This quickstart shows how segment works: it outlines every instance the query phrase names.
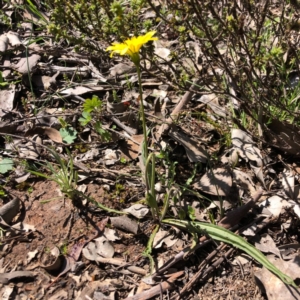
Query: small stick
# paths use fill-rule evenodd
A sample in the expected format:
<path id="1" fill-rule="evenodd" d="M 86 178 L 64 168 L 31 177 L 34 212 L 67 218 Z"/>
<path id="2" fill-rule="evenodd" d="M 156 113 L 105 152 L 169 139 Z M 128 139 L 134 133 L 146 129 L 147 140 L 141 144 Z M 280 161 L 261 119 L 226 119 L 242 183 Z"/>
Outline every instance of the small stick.
<path id="1" fill-rule="evenodd" d="M 184 95 L 175 107 L 170 116 L 165 122 L 167 122 L 161 125 L 158 131 L 158 137 L 160 137 L 168 130 L 174 119 L 174 117 L 177 117 L 179 113 L 187 104 L 192 98 L 192 97 L 194 94 L 199 88 L 200 79 L 199 78 L 195 78 L 190 88 Z"/>
<path id="2" fill-rule="evenodd" d="M 144 291 L 136 295 L 127 298 L 124 300 L 145 300 L 150 299 L 155 296 L 160 294 L 167 290 L 174 288 L 173 282 L 179 277 L 183 275 L 184 273 L 184 271 L 173 273 L 169 279 L 161 283 L 160 283 L 146 291 Z"/>

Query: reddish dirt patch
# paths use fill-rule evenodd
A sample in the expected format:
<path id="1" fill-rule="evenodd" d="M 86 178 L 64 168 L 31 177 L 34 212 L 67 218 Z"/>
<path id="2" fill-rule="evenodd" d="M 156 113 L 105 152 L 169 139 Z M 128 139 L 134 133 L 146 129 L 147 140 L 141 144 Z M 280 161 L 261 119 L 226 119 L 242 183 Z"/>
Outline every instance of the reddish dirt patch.
<path id="1" fill-rule="evenodd" d="M 34 299 L 42 299 L 60 292 L 62 287 L 67 293 L 62 296 L 62 299 L 73 299 L 75 296 L 74 288 L 81 289 L 80 285 L 76 284 L 73 279 L 64 274 L 57 282 L 52 283 L 60 271 L 54 272 L 48 272 L 41 266 L 50 264 L 56 259 L 50 255 L 50 251 L 56 246 L 60 251 L 60 255 L 68 256 L 73 250 L 75 244 L 83 243 L 96 236 L 98 224 L 108 215 L 104 212 L 92 213 L 87 212 L 84 207 L 81 209 L 75 207 L 70 199 L 65 199 L 61 193 L 57 184 L 50 181 L 41 181 L 33 184 L 33 192 L 29 194 L 18 191 L 12 191 L 13 194 L 19 196 L 24 205 L 25 211 L 18 217 L 23 223 L 34 227 L 35 231 L 23 232 L 13 238 L 2 247 L 2 251 L 3 257 L 2 266 L 5 266 L 5 272 L 10 272 L 14 270 L 32 270 L 37 273 L 34 282 L 22 280 L 22 284 L 15 285 L 18 294 L 26 294 L 26 297 L 34 297 Z M 141 254 L 144 249 L 144 245 L 138 243 L 133 237 L 133 235 L 118 231 L 120 239 L 114 243 L 115 257 L 123 258 L 127 261 L 134 262 L 138 260 L 143 264 L 144 259 L 141 259 Z M 112 272 L 111 265 L 106 265 L 100 264 L 98 268 L 95 263 L 87 260 L 81 256 L 89 281 L 107 276 L 107 271 Z M 87 193 L 97 201 L 102 202 L 104 193 L 103 189 L 99 185 L 91 184 L 87 188 Z M 33 258 L 29 259 L 30 254 L 37 251 Z M 105 202 L 109 202 L 107 198 Z"/>

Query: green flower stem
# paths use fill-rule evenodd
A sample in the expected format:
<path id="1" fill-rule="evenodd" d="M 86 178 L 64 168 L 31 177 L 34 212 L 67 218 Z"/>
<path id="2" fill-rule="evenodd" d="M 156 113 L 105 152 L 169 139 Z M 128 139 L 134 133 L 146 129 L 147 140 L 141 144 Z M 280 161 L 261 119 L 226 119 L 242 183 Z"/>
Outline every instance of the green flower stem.
<path id="1" fill-rule="evenodd" d="M 136 66 L 137 70 L 139 87 L 140 101 L 140 107 L 142 122 L 142 124 L 144 139 L 142 146 L 142 158 L 145 165 L 145 172 L 144 177 L 145 175 L 146 191 L 146 201 L 149 206 L 151 210 L 151 213 L 154 219 L 158 219 L 159 215 L 158 209 L 156 201 L 155 190 L 155 158 L 153 154 L 148 155 L 147 133 L 145 113 L 144 108 L 142 90 L 141 73 L 139 63 L 139 55 L 131 58 Z"/>
<path id="2" fill-rule="evenodd" d="M 151 235 L 148 241 L 147 246 L 143 254 L 145 257 L 149 258 L 150 262 L 150 274 L 153 274 L 155 265 L 154 262 L 154 261 L 151 255 L 152 252 L 154 239 L 160 227 L 160 225 L 156 225 L 156 226 L 151 234 Z"/>
<path id="3" fill-rule="evenodd" d="M 140 67 L 138 63 L 135 64 L 137 69 L 139 87 L 140 101 L 140 106 L 142 121 L 142 126 L 144 138 L 143 146 L 143 150 L 144 158 L 143 156 L 144 162 L 145 162 L 148 156 L 148 152 L 147 137 L 146 121 L 145 114 L 144 106 L 143 101 L 142 85 L 141 78 L 141 74 Z"/>

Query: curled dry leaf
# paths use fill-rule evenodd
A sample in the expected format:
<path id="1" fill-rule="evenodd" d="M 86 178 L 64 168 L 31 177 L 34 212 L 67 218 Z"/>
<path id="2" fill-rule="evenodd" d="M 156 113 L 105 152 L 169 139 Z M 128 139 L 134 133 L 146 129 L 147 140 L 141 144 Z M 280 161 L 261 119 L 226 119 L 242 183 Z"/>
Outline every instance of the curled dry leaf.
<path id="1" fill-rule="evenodd" d="M 196 182 L 193 186 L 197 189 L 209 194 L 219 196 L 227 196 L 230 192 L 230 190 L 232 186 L 232 179 L 231 174 L 227 168 L 211 168 L 213 169 L 209 169 L 205 175 L 203 175 L 199 182 Z"/>
<path id="2" fill-rule="evenodd" d="M 234 148 L 227 151 L 226 152 L 221 158 L 221 162 L 225 164 L 229 164 L 233 166 L 233 167 L 237 165 L 239 159 L 238 150 Z"/>
<path id="3" fill-rule="evenodd" d="M 295 191 L 295 176 L 292 170 L 284 169 L 284 170 L 282 173 L 282 180 L 281 178 L 282 185 L 286 194 L 292 199 L 294 199 Z"/>
<path id="4" fill-rule="evenodd" d="M 263 159 L 260 151 L 255 145 L 250 135 L 243 131 L 239 129 L 232 129 L 232 133 L 231 135 L 233 147 L 238 151 L 239 156 L 246 160 L 246 161 L 250 161 L 250 165 L 257 178 L 261 181 L 261 182 L 265 187 L 265 184 L 263 174 Z"/>
<path id="5" fill-rule="evenodd" d="M 70 88 L 60 91 L 60 94 L 67 95 L 75 95 L 79 96 L 87 93 L 100 91 L 103 90 L 103 87 L 97 86 L 85 87 L 87 86 L 77 86 L 74 88 Z M 59 98 L 58 95 L 57 98 Z"/>
<path id="6" fill-rule="evenodd" d="M 16 86 L 12 84 L 11 83 L 10 87 L 3 90 L 0 90 L 0 117 L 1 117 L 12 111 L 14 105 L 14 101 L 17 94 Z"/>
<path id="7" fill-rule="evenodd" d="M 120 149 L 124 155 L 130 159 L 134 160 L 138 157 L 141 152 L 141 146 L 140 146 L 143 141 L 143 135 L 133 135 L 130 137 L 132 138 L 125 141 L 120 145 Z"/>
<path id="8" fill-rule="evenodd" d="M 13 272 L 5 273 L 1 273 L 0 276 L 0 283 L 5 284 L 7 284 L 9 281 L 17 279 L 19 280 L 22 278 L 32 278 L 36 276 L 36 273 L 28 271 L 11 271 Z"/>
<path id="9" fill-rule="evenodd" d="M 110 73 L 110 77 L 111 76 L 113 77 L 123 75 L 121 74 L 131 73 L 135 71 L 135 67 L 133 63 L 130 62 L 126 64 L 124 63 L 120 63 L 115 65 L 109 69 Z"/>
<path id="10" fill-rule="evenodd" d="M 177 241 L 178 239 L 175 238 L 170 232 L 162 230 L 159 230 L 155 236 L 154 239 L 153 243 L 153 247 L 156 249 L 161 248 L 164 243 L 167 247 L 168 248 L 172 247 Z"/>
<path id="11" fill-rule="evenodd" d="M 233 147 L 238 150 L 240 156 L 247 161 L 249 160 L 256 163 L 257 164 L 255 165 L 259 167 L 263 165 L 262 156 L 259 149 L 256 147 L 250 135 L 243 131 L 239 129 L 232 129 L 231 136 Z"/>
<path id="12" fill-rule="evenodd" d="M 15 70 L 22 74 L 27 74 L 32 72 L 37 65 L 38 61 L 41 59 L 40 55 L 34 54 L 32 54 L 27 57 L 25 56 L 20 59 L 18 63 L 14 66 L 13 67 Z"/>
<path id="13" fill-rule="evenodd" d="M 96 245 L 97 253 L 101 256 L 105 258 L 112 258 L 114 255 L 114 248 L 111 244 L 107 239 L 106 237 L 102 236 L 94 240 Z"/>
<path id="14" fill-rule="evenodd" d="M 255 223 L 253 224 L 249 227 L 243 231 L 242 230 L 242 234 L 245 236 L 247 236 L 251 237 L 256 236 L 257 226 L 257 224 Z"/>
<path id="15" fill-rule="evenodd" d="M 33 159 L 37 159 L 39 156 L 42 149 L 40 145 L 39 147 L 39 144 L 42 144 L 42 140 L 38 135 L 34 135 L 32 138 L 32 141 L 34 142 L 29 142 L 24 145 L 20 145 L 19 147 L 20 157 L 22 158 Z"/>
<path id="16" fill-rule="evenodd" d="M 51 86 L 55 86 L 56 82 L 56 78 L 59 74 L 59 72 L 56 73 L 56 74 L 51 77 L 50 76 L 46 76 L 36 75 L 32 76 L 32 79 L 34 86 L 38 87 L 41 90 L 48 90 Z"/>
<path id="17" fill-rule="evenodd" d="M 19 213 L 20 209 L 20 200 L 18 197 L 14 197 L 14 199 L 13 199 L 4 205 L 0 208 L 0 216 L 4 222 L 9 223 L 12 221 L 15 216 Z"/>
<path id="18" fill-rule="evenodd" d="M 119 159 L 119 151 L 111 149 L 106 149 L 104 152 L 104 159 L 103 157 L 105 165 L 114 165 Z"/>
<path id="19" fill-rule="evenodd" d="M 36 250 L 28 252 L 26 257 L 27 261 L 27 263 L 29 263 L 35 258 L 39 251 L 36 249 Z"/>
<path id="20" fill-rule="evenodd" d="M 159 40 L 156 41 L 154 41 L 155 50 L 154 51 L 156 55 L 160 58 L 162 58 L 158 60 L 162 62 L 163 62 L 171 60 L 171 56 L 170 58 L 169 56 L 171 52 L 168 48 L 164 47 L 163 42 Z"/>
<path id="21" fill-rule="evenodd" d="M 54 247 L 49 253 L 44 252 L 42 258 L 42 262 L 44 259 L 45 263 L 46 264 L 42 263 L 41 265 L 46 271 L 50 272 L 55 271 L 59 271 L 61 268 L 63 264 L 63 256 L 60 255 L 60 251 L 58 247 Z M 48 262 L 50 258 L 51 263 L 48 263 Z"/>
<path id="22" fill-rule="evenodd" d="M 105 228 L 104 230 L 104 234 L 103 234 L 106 238 L 107 240 L 112 241 L 120 240 L 120 238 L 117 232 L 116 231 L 116 230 L 108 228 Z"/>
<path id="23" fill-rule="evenodd" d="M 13 286 L 8 286 L 6 285 L 2 287 L 0 293 L 0 298 L 3 300 L 8 300 L 13 298 L 11 297 L 15 287 Z"/>
<path id="24" fill-rule="evenodd" d="M 300 220 L 300 206 L 297 204 L 296 204 L 293 209 L 295 214 L 297 215 Z"/>
<path id="25" fill-rule="evenodd" d="M 246 191 L 248 191 L 251 193 L 249 194 L 254 194 L 256 191 L 255 185 L 250 175 L 240 170 L 236 169 L 235 169 L 232 171 L 233 175 L 233 179 L 238 186 Z"/>
<path id="26" fill-rule="evenodd" d="M 214 113 L 222 117 L 226 117 L 226 111 L 225 107 L 220 105 L 219 102 L 218 96 L 217 95 L 213 93 L 213 94 L 202 95 L 198 101 L 202 102 L 202 103 L 206 104 L 212 109 Z"/>
<path id="27" fill-rule="evenodd" d="M 147 215 L 149 211 L 149 208 L 147 206 L 140 204 L 135 204 L 130 207 L 123 210 L 129 213 L 139 219 L 141 219 Z"/>
<path id="28" fill-rule="evenodd" d="M 17 223 L 10 228 L 13 228 L 17 230 L 21 230 L 26 232 L 33 231 L 33 232 L 37 230 L 36 229 L 34 225 L 27 224 L 27 223 L 26 223 L 21 222 Z"/>

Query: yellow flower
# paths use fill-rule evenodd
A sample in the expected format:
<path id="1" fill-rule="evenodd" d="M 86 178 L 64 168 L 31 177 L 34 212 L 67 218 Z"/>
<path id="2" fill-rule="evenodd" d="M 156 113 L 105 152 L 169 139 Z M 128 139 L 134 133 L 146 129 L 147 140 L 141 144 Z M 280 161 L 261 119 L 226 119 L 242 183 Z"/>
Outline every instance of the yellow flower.
<path id="1" fill-rule="evenodd" d="M 133 60 L 139 57 L 138 53 L 141 47 L 145 44 L 150 41 L 158 40 L 158 38 L 152 36 L 157 32 L 155 31 L 151 31 L 142 36 L 134 37 L 130 38 L 132 39 L 128 39 L 122 43 L 114 43 L 105 50 L 107 51 L 111 51 L 111 55 L 110 56 L 112 57 L 114 53 L 121 55 L 129 55 Z"/>

